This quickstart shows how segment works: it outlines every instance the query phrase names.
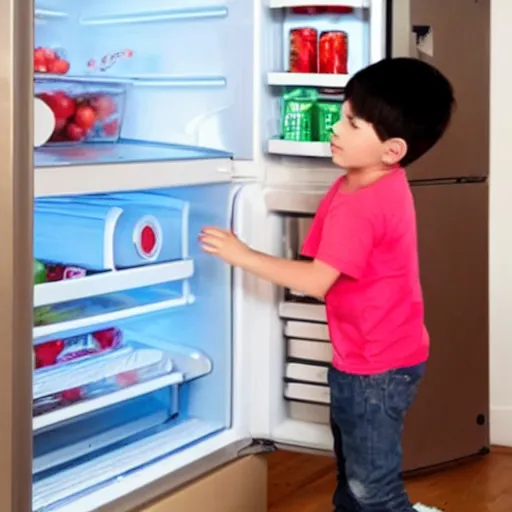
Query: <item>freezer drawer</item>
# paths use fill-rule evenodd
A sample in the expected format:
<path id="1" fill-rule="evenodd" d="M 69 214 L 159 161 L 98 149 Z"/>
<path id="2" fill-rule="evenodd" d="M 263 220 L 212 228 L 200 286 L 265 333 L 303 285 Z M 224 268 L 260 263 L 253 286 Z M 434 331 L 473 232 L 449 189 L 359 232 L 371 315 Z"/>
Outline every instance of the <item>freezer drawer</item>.
<path id="1" fill-rule="evenodd" d="M 197 511 L 220 512 L 267 512 L 267 463 L 265 457 L 250 456 L 231 463 L 182 488 L 171 495 L 157 501 L 145 507 L 138 509 L 137 512 L 174 512 Z"/>

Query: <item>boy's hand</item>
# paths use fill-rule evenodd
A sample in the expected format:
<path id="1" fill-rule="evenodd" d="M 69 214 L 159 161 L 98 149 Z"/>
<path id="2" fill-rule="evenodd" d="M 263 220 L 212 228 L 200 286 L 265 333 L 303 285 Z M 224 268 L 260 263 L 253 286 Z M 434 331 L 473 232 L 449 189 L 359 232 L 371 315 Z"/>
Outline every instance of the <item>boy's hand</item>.
<path id="1" fill-rule="evenodd" d="M 231 265 L 236 266 L 243 266 L 252 253 L 251 249 L 245 244 L 239 240 L 235 234 L 230 231 L 215 227 L 206 227 L 200 233 L 199 238 L 202 250 L 207 253 L 212 254 L 222 259 Z"/>

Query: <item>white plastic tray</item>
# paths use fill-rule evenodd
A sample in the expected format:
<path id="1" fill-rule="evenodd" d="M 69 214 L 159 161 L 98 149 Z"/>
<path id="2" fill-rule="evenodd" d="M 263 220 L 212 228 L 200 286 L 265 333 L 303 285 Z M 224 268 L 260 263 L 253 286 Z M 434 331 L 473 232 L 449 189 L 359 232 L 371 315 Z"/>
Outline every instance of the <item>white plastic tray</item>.
<path id="1" fill-rule="evenodd" d="M 287 363 L 285 373 L 286 378 L 298 381 L 322 384 L 327 384 L 328 366 L 318 366 L 309 364 L 295 363 Z"/>
<path id="2" fill-rule="evenodd" d="M 287 383 L 285 386 L 285 390 L 284 394 L 286 398 L 294 400 L 324 404 L 330 404 L 330 392 L 329 387 L 317 385 L 298 383 Z"/>
<path id="3" fill-rule="evenodd" d="M 268 84 L 276 86 L 307 87 L 312 87 L 334 89 L 340 89 L 345 88 L 351 76 L 350 75 L 338 74 L 307 73 L 285 72 L 269 72 L 267 78 Z"/>
<path id="4" fill-rule="evenodd" d="M 268 141 L 268 153 L 272 154 L 294 156 L 321 158 L 331 158 L 331 153 L 330 144 L 326 142 L 306 142 L 285 140 L 278 138 L 273 138 Z"/>
<path id="5" fill-rule="evenodd" d="M 315 340 L 330 341 L 328 328 L 326 324 L 315 323 L 296 321 L 287 321 L 285 324 L 285 337 L 295 338 Z"/>
<path id="6" fill-rule="evenodd" d="M 279 313 L 282 318 L 291 319 L 295 319 L 309 321 L 327 323 L 325 305 L 321 304 L 313 304 L 285 301 L 280 303 Z"/>
<path id="7" fill-rule="evenodd" d="M 320 341 L 312 341 L 297 339 L 288 339 L 288 357 L 295 359 L 318 362 L 329 363 L 332 361 L 332 345 L 330 342 Z"/>

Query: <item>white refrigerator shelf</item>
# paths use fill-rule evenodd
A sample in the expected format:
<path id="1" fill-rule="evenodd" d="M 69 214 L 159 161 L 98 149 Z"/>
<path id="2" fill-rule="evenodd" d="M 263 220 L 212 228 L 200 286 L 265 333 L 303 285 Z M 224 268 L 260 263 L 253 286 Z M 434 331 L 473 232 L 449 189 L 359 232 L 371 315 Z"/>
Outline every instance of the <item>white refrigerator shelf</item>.
<path id="1" fill-rule="evenodd" d="M 328 366 L 319 366 L 310 364 L 294 363 L 288 363 L 286 366 L 285 377 L 294 381 L 307 382 L 321 384 L 327 384 L 328 372 Z"/>
<path id="2" fill-rule="evenodd" d="M 279 313 L 282 318 L 302 320 L 325 323 L 327 322 L 325 306 L 324 304 L 312 304 L 288 301 L 280 302 Z"/>
<path id="3" fill-rule="evenodd" d="M 310 87 L 332 89 L 341 89 L 345 88 L 351 76 L 347 74 L 306 73 L 290 72 L 269 72 L 267 76 L 267 81 L 269 85 L 276 86 L 305 87 Z"/>
<path id="4" fill-rule="evenodd" d="M 292 382 L 293 383 L 286 383 L 284 394 L 286 398 L 293 400 L 297 400 L 305 402 L 328 404 L 330 403 L 330 391 L 328 386 L 317 385 Z"/>
<path id="5" fill-rule="evenodd" d="M 269 0 L 269 4 L 270 8 L 286 8 L 299 7 L 322 6 L 343 6 L 357 8 L 366 8 L 370 7 L 371 0 Z"/>
<path id="6" fill-rule="evenodd" d="M 285 322 L 285 336 L 291 338 L 326 341 L 330 341 L 328 326 L 325 324 L 305 322 L 291 320 Z"/>
<path id="7" fill-rule="evenodd" d="M 288 339 L 287 348 L 287 353 L 289 358 L 307 361 L 312 361 L 326 363 L 331 363 L 333 355 L 332 345 L 330 342 L 322 341 L 315 341 L 299 339 Z"/>
<path id="8" fill-rule="evenodd" d="M 164 375 L 93 398 L 37 416 L 33 418 L 33 431 L 39 431 L 66 421 L 78 418 L 83 415 L 170 386 L 175 385 L 201 377 L 211 372 L 213 365 L 206 355 L 194 349 L 169 344 L 165 351 L 138 343 L 129 342 L 128 347 L 104 355 L 90 357 L 81 361 L 73 362 L 53 368 L 44 369 L 35 372 L 33 397 L 35 399 L 96 382 L 126 372 L 158 365 L 166 371 Z"/>
<path id="9" fill-rule="evenodd" d="M 99 314 L 95 314 L 74 319 L 50 324 L 38 326 L 33 328 L 33 340 L 51 339 L 60 333 L 76 331 L 86 328 L 92 329 L 96 327 L 113 325 L 125 319 L 178 307 L 184 306 L 193 302 L 195 298 L 191 295 L 184 295 L 176 297 L 156 300 L 150 303 L 147 302 L 137 305 Z"/>
<path id="10" fill-rule="evenodd" d="M 277 138 L 271 138 L 268 142 L 268 153 L 279 155 L 298 156 L 320 158 L 331 158 L 332 154 L 331 153 L 330 144 L 327 142 L 322 142 L 294 141 Z"/>
<path id="11" fill-rule="evenodd" d="M 193 274 L 193 260 L 188 260 L 177 261 L 122 270 L 110 271 L 75 279 L 39 284 L 34 287 L 34 307 L 59 303 L 126 290 L 150 286 L 158 284 L 190 278 Z"/>
<path id="12" fill-rule="evenodd" d="M 215 432 L 223 428 L 221 424 L 192 418 L 159 433 L 140 440 L 91 460 L 64 470 L 34 483 L 33 488 L 33 502 L 32 507 L 34 511 L 43 510 L 51 505 L 129 472 L 145 465 L 163 455 L 167 455 Z"/>

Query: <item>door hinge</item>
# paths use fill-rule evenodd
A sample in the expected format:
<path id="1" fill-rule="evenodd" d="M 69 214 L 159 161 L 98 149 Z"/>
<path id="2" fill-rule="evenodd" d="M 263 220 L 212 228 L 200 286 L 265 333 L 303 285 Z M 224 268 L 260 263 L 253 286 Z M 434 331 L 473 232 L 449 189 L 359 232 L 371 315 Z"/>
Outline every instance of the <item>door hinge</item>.
<path id="1" fill-rule="evenodd" d="M 251 455 L 257 455 L 263 453 L 270 453 L 276 451 L 277 449 L 275 445 L 272 441 L 261 439 L 255 439 L 250 445 L 240 450 L 238 453 L 240 457 Z"/>

